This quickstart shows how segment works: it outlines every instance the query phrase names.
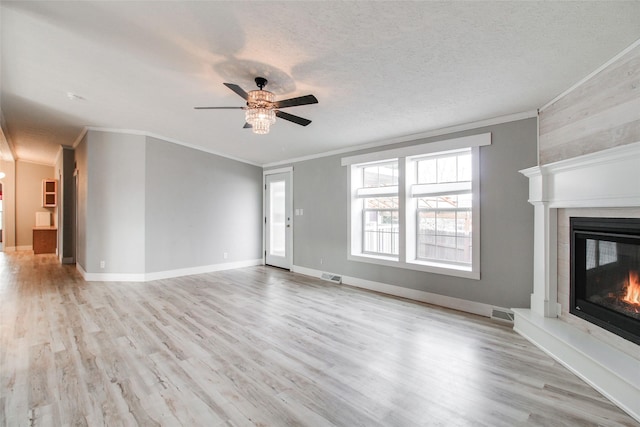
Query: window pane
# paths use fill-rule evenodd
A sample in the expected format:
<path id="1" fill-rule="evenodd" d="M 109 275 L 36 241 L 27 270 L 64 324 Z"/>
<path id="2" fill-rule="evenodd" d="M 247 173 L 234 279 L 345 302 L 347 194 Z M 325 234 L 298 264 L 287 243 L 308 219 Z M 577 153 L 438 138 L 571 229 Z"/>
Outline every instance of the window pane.
<path id="1" fill-rule="evenodd" d="M 472 250 L 471 243 L 472 239 L 470 234 L 466 237 L 457 237 L 457 259 L 458 263 L 471 264 L 472 261 L 471 256 Z"/>
<path id="2" fill-rule="evenodd" d="M 398 184 L 398 166 L 397 161 L 393 163 L 382 164 L 369 166 L 362 168 L 363 178 L 363 188 L 371 188 L 393 186 Z"/>
<path id="3" fill-rule="evenodd" d="M 433 209 L 437 208 L 437 204 L 438 198 L 436 197 L 420 197 L 418 200 L 418 208 L 421 209 L 425 208 L 426 209 Z"/>
<path id="4" fill-rule="evenodd" d="M 437 182 L 436 177 L 436 166 L 437 162 L 435 158 L 433 159 L 429 159 L 418 161 L 417 174 L 418 172 L 417 183 L 420 184 L 433 184 Z"/>
<path id="5" fill-rule="evenodd" d="M 437 197 L 438 202 L 437 207 L 439 209 L 455 209 L 457 206 L 457 196 L 455 195 L 445 195 Z"/>
<path id="6" fill-rule="evenodd" d="M 363 187 L 365 188 L 378 187 L 378 167 L 368 167 L 363 169 Z"/>
<path id="7" fill-rule="evenodd" d="M 451 182 L 455 182 L 457 179 L 457 164 L 456 160 L 457 156 L 453 156 L 449 157 L 439 158 L 437 162 L 437 183 Z"/>
<path id="8" fill-rule="evenodd" d="M 437 209 L 433 210 L 418 210 L 418 227 L 416 239 L 417 243 L 417 258 L 420 259 L 461 264 L 471 264 L 472 260 L 471 253 L 472 233 L 472 214 L 470 209 L 452 209 L 444 210 Z"/>
<path id="9" fill-rule="evenodd" d="M 458 200 L 458 202 L 457 207 L 471 209 L 472 205 L 472 195 L 473 194 L 470 193 L 466 194 L 461 194 L 457 196 Z"/>
<path id="10" fill-rule="evenodd" d="M 286 256 L 286 224 L 285 181 L 276 181 L 271 183 L 270 188 L 270 199 L 269 204 L 270 208 L 269 217 L 270 215 L 269 230 L 270 235 L 269 242 L 269 254 L 282 257 Z"/>
<path id="11" fill-rule="evenodd" d="M 471 155 L 470 153 L 458 156 L 458 174 L 457 181 L 471 181 L 472 178 Z"/>
<path id="12" fill-rule="evenodd" d="M 466 151 L 448 155 L 433 156 L 432 158 L 425 158 L 416 161 L 417 165 L 417 184 L 430 184 L 456 182 L 470 182 L 472 178 L 472 157 L 469 149 Z"/>
<path id="13" fill-rule="evenodd" d="M 365 209 L 398 209 L 398 197 L 380 197 L 376 198 L 364 198 L 365 204 L 364 202 Z"/>
<path id="14" fill-rule="evenodd" d="M 456 227 L 456 231 L 458 235 L 465 235 L 471 232 L 472 225 L 471 218 L 472 220 L 471 211 L 457 211 L 456 223 L 457 221 Z"/>
<path id="15" fill-rule="evenodd" d="M 364 252 L 389 255 L 397 255 L 399 245 L 398 210 L 364 210 L 363 248 Z"/>
<path id="16" fill-rule="evenodd" d="M 442 235 L 443 234 L 451 235 L 455 235 L 456 227 L 455 212 L 437 212 L 436 218 L 437 228 L 438 234 Z"/>
<path id="17" fill-rule="evenodd" d="M 436 235 L 436 216 L 435 212 L 429 211 L 420 211 L 418 218 L 418 232 L 422 234 L 429 234 Z"/>

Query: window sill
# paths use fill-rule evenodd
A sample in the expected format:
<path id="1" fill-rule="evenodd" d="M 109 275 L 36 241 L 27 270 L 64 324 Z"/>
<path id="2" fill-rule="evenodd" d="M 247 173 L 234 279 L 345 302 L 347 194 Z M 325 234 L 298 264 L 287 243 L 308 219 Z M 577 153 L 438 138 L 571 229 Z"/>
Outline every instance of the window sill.
<path id="1" fill-rule="evenodd" d="M 396 258 L 363 254 L 349 254 L 347 258 L 351 261 L 361 262 L 392 267 L 444 275 L 476 280 L 480 280 L 480 271 L 473 272 L 470 268 L 459 266 L 446 266 L 419 261 L 403 262 Z"/>
<path id="2" fill-rule="evenodd" d="M 399 261 L 397 257 L 368 254 L 364 253 L 355 255 L 351 254 L 348 257 L 349 260 L 366 262 L 379 264 L 380 263 L 386 265 L 397 265 Z"/>

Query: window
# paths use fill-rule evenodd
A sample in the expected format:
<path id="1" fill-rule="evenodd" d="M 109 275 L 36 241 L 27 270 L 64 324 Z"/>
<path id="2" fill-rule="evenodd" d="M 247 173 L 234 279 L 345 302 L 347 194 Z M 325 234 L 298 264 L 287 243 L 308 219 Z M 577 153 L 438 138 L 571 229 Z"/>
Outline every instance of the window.
<path id="1" fill-rule="evenodd" d="M 416 229 L 416 259 L 468 266 L 472 265 L 472 199 L 472 179 L 471 148 L 418 158 L 412 161 L 416 164 L 412 169 L 417 172 L 411 190 L 411 198 L 410 205 L 415 213 Z"/>
<path id="2" fill-rule="evenodd" d="M 350 207 L 349 259 L 359 261 L 479 279 L 479 147 L 490 144 L 490 133 L 350 157 L 342 159 L 343 165 L 350 166 Z"/>
<path id="3" fill-rule="evenodd" d="M 358 190 L 361 198 L 363 218 L 362 223 L 362 234 L 363 238 L 362 249 L 364 253 L 384 255 L 398 255 L 398 237 L 399 233 L 398 224 L 398 163 L 396 161 L 359 167 L 357 174 L 362 173 L 362 187 Z"/>

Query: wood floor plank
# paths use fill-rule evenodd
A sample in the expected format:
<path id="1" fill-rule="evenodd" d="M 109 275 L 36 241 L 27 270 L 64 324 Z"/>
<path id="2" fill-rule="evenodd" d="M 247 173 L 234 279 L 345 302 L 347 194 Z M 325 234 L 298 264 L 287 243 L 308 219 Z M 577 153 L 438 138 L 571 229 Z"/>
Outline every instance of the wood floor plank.
<path id="1" fill-rule="evenodd" d="M 0 426 L 217 426 L 223 427 L 276 426 L 403 426 L 640 426 L 608 400 L 514 332 L 509 325 L 467 314 L 331 283 L 269 267 L 255 267 L 142 283 L 86 283 L 72 266 L 59 265 L 55 256 L 19 252 L 0 256 Z"/>

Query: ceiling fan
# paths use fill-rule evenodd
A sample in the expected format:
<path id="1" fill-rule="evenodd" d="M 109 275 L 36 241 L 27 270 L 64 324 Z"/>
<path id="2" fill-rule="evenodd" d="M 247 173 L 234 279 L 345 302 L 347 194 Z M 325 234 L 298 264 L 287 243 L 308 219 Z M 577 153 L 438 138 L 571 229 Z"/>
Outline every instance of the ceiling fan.
<path id="1" fill-rule="evenodd" d="M 262 77 L 256 77 L 255 81 L 259 89 L 246 92 L 238 85 L 230 83 L 223 84 L 247 101 L 246 106 L 240 107 L 193 107 L 196 109 L 241 109 L 246 111 L 245 116 L 246 122 L 243 128 L 252 128 L 253 132 L 259 134 L 268 134 L 271 125 L 275 123 L 275 117 L 277 117 L 306 127 L 312 121 L 307 119 L 281 111 L 280 109 L 296 106 L 318 103 L 317 97 L 310 95 L 276 101 L 273 93 L 263 89 L 268 82 L 266 78 Z"/>

